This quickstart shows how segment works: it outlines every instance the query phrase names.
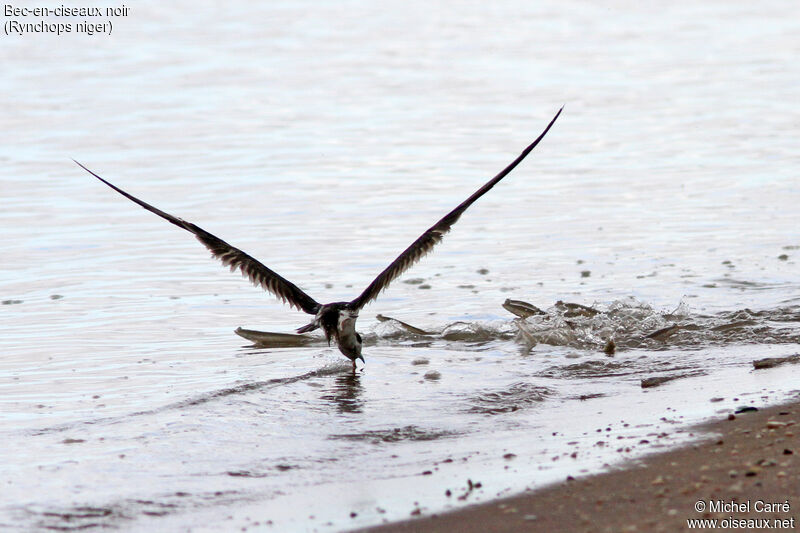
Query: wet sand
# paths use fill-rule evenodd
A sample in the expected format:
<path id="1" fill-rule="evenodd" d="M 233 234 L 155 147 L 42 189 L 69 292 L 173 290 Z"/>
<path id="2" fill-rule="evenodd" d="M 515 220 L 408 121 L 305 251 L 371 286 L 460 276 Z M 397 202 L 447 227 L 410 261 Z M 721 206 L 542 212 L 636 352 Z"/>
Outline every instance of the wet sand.
<path id="1" fill-rule="evenodd" d="M 369 532 L 424 532 L 647 531 L 726 530 L 797 530 L 800 526 L 800 439 L 800 400 L 793 403 L 722 417 L 694 429 L 702 435 L 700 440 L 683 448 L 646 457 L 610 472 L 574 479 L 536 491 L 513 497 L 476 505 L 452 512 L 371 528 Z M 718 520 L 715 524 L 709 522 L 690 527 L 690 519 Z"/>

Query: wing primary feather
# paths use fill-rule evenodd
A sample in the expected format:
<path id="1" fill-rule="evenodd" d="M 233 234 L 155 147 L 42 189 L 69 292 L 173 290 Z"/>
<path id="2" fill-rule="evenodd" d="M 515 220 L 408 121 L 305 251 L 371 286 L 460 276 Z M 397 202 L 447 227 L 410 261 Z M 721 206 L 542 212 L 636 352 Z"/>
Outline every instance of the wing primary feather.
<path id="1" fill-rule="evenodd" d="M 214 258 L 218 259 L 233 272 L 237 269 L 255 285 L 260 287 L 276 296 L 286 303 L 309 314 L 316 314 L 321 305 L 298 287 L 264 265 L 249 255 L 196 225 L 169 214 L 137 198 L 116 186 L 98 175 L 79 162 L 73 159 L 76 164 L 115 191 L 147 210 L 177 226 L 194 234 L 197 239 L 209 250 Z"/>
<path id="2" fill-rule="evenodd" d="M 387 268 L 383 270 L 359 296 L 348 304 L 350 308 L 358 310 L 378 296 L 393 281 L 426 255 L 431 252 L 435 245 L 442 241 L 444 236 L 459 219 L 463 212 L 507 175 L 535 148 L 548 132 L 563 110 L 562 106 L 541 134 L 529 145 L 522 151 L 520 155 L 493 178 L 427 230 L 395 259 Z"/>

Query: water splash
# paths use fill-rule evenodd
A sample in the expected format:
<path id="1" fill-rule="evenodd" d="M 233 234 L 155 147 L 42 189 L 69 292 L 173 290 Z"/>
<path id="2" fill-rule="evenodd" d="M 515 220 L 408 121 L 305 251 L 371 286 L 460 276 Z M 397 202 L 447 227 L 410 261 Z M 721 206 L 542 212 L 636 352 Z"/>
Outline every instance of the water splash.
<path id="1" fill-rule="evenodd" d="M 693 348 L 739 343 L 753 343 L 779 344 L 800 342 L 800 306 L 788 306 L 758 311 L 743 309 L 709 315 L 696 312 L 683 300 L 673 309 L 660 309 L 631 297 L 613 301 L 607 304 L 597 303 L 590 305 L 558 301 L 545 310 L 521 300 L 506 300 L 501 306 L 518 317 L 510 320 L 474 321 L 456 321 L 443 326 L 413 325 L 395 318 L 377 315 L 378 322 L 364 334 L 365 345 L 408 343 L 414 346 L 455 345 L 477 348 L 492 342 L 514 340 L 527 351 L 539 344 L 568 347 L 591 351 L 606 351 L 610 356 L 617 348 L 622 350 L 639 349 L 662 350 L 670 348 Z M 248 331 L 250 337 L 259 347 L 280 348 L 286 347 L 324 345 L 323 337 Z"/>
<path id="2" fill-rule="evenodd" d="M 614 301 L 607 305 L 579 306 L 558 302 L 544 313 L 513 319 L 519 333 L 516 340 L 528 348 L 541 344 L 598 351 L 606 347 L 611 339 L 619 349 L 644 349 L 661 350 L 669 348 L 690 348 L 747 343 L 757 344 L 796 343 L 800 340 L 800 307 L 786 307 L 756 312 L 746 309 L 709 315 L 696 313 L 683 301 L 673 310 L 658 310 L 646 303 L 631 298 Z"/>

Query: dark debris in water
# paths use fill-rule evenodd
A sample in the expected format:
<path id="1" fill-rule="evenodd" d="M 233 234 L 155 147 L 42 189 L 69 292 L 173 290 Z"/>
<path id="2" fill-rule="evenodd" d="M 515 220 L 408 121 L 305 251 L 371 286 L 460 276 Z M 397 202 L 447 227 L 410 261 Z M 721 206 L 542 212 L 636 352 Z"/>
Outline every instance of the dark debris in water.
<path id="1" fill-rule="evenodd" d="M 800 354 L 795 354 L 790 356 L 782 357 L 765 358 L 753 361 L 754 369 L 759 369 L 772 368 L 781 365 L 789 363 L 800 363 Z"/>
<path id="2" fill-rule="evenodd" d="M 366 441 L 373 444 L 390 443 L 405 441 L 427 441 L 454 436 L 456 433 L 449 431 L 424 429 L 413 425 L 403 427 L 377 430 L 372 430 L 359 433 L 345 434 L 336 434 L 330 435 L 329 439 L 335 439 L 359 441 Z"/>
<path id="3" fill-rule="evenodd" d="M 147 516 L 165 516 L 176 510 L 179 507 L 175 504 L 167 502 L 160 502 L 152 500 L 147 500 L 137 499 L 132 503 L 136 504 L 138 512 Z"/>
<path id="4" fill-rule="evenodd" d="M 517 382 L 504 389 L 482 392 L 472 399 L 468 412 L 480 414 L 498 414 L 507 413 L 529 408 L 540 404 L 553 393 L 551 389 L 526 382 Z"/>
<path id="5" fill-rule="evenodd" d="M 598 378 L 622 376 L 635 374 L 645 370 L 638 365 L 637 361 L 631 360 L 619 360 L 595 359 L 567 365 L 556 365 L 539 372 L 540 377 L 555 378 L 559 378 L 569 376 L 583 378 Z"/>
<path id="6" fill-rule="evenodd" d="M 22 511 L 30 521 L 28 530 L 41 530 L 70 532 L 75 531 L 116 530 L 124 529 L 140 516 L 161 517 L 175 513 L 188 511 L 198 508 L 206 508 L 210 502 L 221 504 L 241 499 L 241 492 L 233 490 L 195 493 L 177 492 L 166 495 L 161 499 L 125 499 L 101 505 L 78 505 L 70 507 L 55 507 L 36 505 L 25 506 Z"/>
<path id="7" fill-rule="evenodd" d="M 467 499 L 471 495 L 474 490 L 482 488 L 483 484 L 480 482 L 474 482 L 470 479 L 467 479 L 467 484 L 466 488 L 462 494 L 457 499 L 462 501 Z"/>
<path id="8" fill-rule="evenodd" d="M 235 471 L 228 471 L 227 475 L 232 477 L 255 478 L 260 478 L 267 477 L 268 474 L 261 472 L 255 472 L 248 470 L 237 470 Z"/>
<path id="9" fill-rule="evenodd" d="M 696 370 L 683 373 L 674 374 L 662 376 L 655 376 L 641 379 L 641 388 L 652 388 L 674 380 L 691 377 L 701 376 L 706 374 L 706 372 L 701 370 Z"/>
<path id="10" fill-rule="evenodd" d="M 111 516 L 115 513 L 111 508 L 97 507 L 87 507 L 76 507 L 68 511 L 59 512 L 57 511 L 47 511 L 42 514 L 45 516 L 57 517 L 67 521 Z"/>
<path id="11" fill-rule="evenodd" d="M 604 393 L 591 393 L 587 394 L 584 394 L 572 396 L 567 397 L 567 399 L 585 401 L 598 398 L 606 397 L 608 395 Z"/>
<path id="12" fill-rule="evenodd" d="M 76 506 L 68 508 L 46 508 L 42 509 L 30 508 L 26 509 L 34 521 L 36 529 L 55 531 L 72 531 L 111 528 L 117 528 L 120 521 L 130 519 L 129 515 L 123 512 L 120 506 Z"/>
<path id="13" fill-rule="evenodd" d="M 600 359 L 591 359 L 568 365 L 553 365 L 541 371 L 536 375 L 547 378 L 573 378 L 588 379 L 617 378 L 627 376 L 646 375 L 658 372 L 659 376 L 648 376 L 640 379 L 644 383 L 652 383 L 649 387 L 675 379 L 702 375 L 706 372 L 701 368 L 687 364 L 676 365 L 674 361 L 645 358 L 613 359 L 604 358 Z M 641 385 L 645 388 L 649 385 Z"/>

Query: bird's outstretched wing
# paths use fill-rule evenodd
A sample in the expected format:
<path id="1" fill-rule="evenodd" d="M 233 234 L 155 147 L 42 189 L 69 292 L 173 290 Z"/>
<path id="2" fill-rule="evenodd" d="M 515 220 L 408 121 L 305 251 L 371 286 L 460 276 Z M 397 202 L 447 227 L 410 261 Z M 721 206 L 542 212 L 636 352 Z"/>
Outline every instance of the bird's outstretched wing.
<path id="1" fill-rule="evenodd" d="M 99 180 L 122 195 L 145 209 L 194 234 L 198 240 L 210 250 L 212 255 L 233 271 L 239 269 L 243 276 L 248 277 L 253 284 L 261 287 L 279 298 L 286 303 L 313 316 L 320 309 L 320 304 L 298 287 L 250 256 L 194 224 L 173 216 L 135 197 L 107 181 L 75 160 L 74 162 Z"/>
<path id="2" fill-rule="evenodd" d="M 437 243 L 441 242 L 444 236 L 458 220 L 464 211 L 508 174 L 531 152 L 548 132 L 563 109 L 563 105 L 542 133 L 512 162 L 498 174 L 453 210 L 426 231 L 406 249 L 384 270 L 377 276 L 361 295 L 349 303 L 350 308 L 358 310 L 375 298 L 393 281 L 431 251 Z"/>

